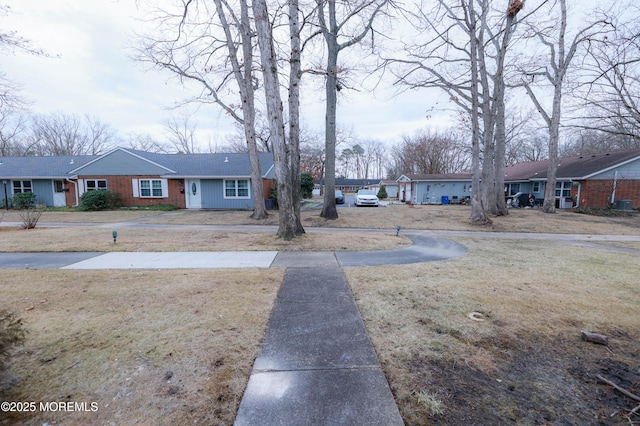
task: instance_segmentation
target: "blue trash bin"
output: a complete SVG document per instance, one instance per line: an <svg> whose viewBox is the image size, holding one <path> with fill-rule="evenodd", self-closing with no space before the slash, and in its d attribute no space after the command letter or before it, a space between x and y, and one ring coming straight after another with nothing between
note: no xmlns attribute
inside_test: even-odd
<svg viewBox="0 0 640 426"><path fill-rule="evenodd" d="M449 204L449 197L447 196L442 196L442 204L444 205Z"/></svg>

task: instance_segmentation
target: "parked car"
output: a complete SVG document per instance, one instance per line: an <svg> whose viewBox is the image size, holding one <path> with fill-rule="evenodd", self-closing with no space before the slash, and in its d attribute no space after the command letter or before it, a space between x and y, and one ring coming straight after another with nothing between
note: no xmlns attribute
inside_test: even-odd
<svg viewBox="0 0 640 426"><path fill-rule="evenodd" d="M336 190L335 193L335 200L336 204L344 204L345 202L345 198L343 192L340 190Z"/></svg>
<svg viewBox="0 0 640 426"><path fill-rule="evenodd" d="M374 206L378 207L379 203L379 200L376 194L373 190L362 189L357 192L355 199L355 206Z"/></svg>

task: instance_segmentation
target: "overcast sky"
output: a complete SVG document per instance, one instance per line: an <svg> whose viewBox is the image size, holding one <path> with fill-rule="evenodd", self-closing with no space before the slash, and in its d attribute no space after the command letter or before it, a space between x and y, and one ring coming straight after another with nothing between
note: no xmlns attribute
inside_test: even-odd
<svg viewBox="0 0 640 426"><path fill-rule="evenodd" d="M7 76L23 85L23 94L34 101L33 111L39 113L61 112L80 115L89 114L111 125L122 135L132 132L149 133L160 138L165 130L164 122L176 113L166 109L190 94L170 75L154 70L146 71L143 65L133 61L127 48L132 44L131 38L134 29L139 30L141 24L134 0L3 0L2 3L10 5L14 13L0 20L2 31L16 30L24 37L30 39L36 47L44 49L52 57L32 56L22 53L4 54L0 68ZM403 134L410 134L419 129L439 126L447 112L430 111L432 94L413 92L393 98L391 89L374 93L350 91L347 99L340 102L338 112L339 126L352 129L354 134L362 138L373 138L388 142L398 141ZM200 140L204 145L210 137L215 142L224 143L224 134L233 132L231 121L214 106L205 106L196 116ZM316 83L315 93L308 90L303 93L303 122L322 135L324 115L323 94Z"/></svg>

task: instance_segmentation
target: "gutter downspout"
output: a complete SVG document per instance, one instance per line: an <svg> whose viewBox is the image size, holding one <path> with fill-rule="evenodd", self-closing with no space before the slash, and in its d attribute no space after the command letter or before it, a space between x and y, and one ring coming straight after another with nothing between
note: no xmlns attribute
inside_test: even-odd
<svg viewBox="0 0 640 426"><path fill-rule="evenodd" d="M78 187L77 182L75 181L70 180L69 178L65 178L66 181L73 184L75 188L74 193L75 193L75 197L76 203L75 201L74 207L75 207L79 206Z"/></svg>

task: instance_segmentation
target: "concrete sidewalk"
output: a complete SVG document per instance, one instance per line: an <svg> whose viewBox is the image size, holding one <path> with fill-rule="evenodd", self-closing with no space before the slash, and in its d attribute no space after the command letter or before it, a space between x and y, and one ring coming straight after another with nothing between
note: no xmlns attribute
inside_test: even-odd
<svg viewBox="0 0 640 426"><path fill-rule="evenodd" d="M236 418L235 425L403 425L402 419L381 368L344 275L340 269L335 267L290 268L287 270L272 313L259 356L256 360Z"/></svg>

